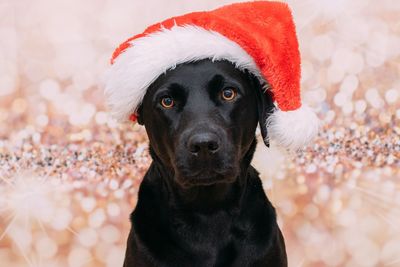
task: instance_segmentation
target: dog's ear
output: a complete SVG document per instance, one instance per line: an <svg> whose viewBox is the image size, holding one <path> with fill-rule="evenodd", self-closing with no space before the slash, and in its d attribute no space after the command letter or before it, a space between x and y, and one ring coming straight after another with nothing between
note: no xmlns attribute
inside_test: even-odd
<svg viewBox="0 0 400 267"><path fill-rule="evenodd" d="M142 109L143 105L141 104L137 110L137 121L140 125L144 125L143 114L143 110L142 112L143 108Z"/></svg>
<svg viewBox="0 0 400 267"><path fill-rule="evenodd" d="M253 80L255 86L254 90L255 89L257 93L257 102L259 118L259 124L261 132L262 137L265 145L269 148L269 140L267 128L267 120L268 116L272 113L275 107L274 106L271 94L267 91L266 90L267 86L263 86L258 79L259 78L254 77Z"/></svg>

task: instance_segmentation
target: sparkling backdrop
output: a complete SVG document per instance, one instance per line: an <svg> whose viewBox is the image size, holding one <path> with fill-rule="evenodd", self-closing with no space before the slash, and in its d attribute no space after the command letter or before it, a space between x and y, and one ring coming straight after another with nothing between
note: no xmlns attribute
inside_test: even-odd
<svg viewBox="0 0 400 267"><path fill-rule="evenodd" d="M142 127L135 125L119 125L108 117L101 88L103 74L114 46L151 23L186 12L213 8L232 1L134 1L90 0L86 1L2 0L0 7L0 265L9 267L22 266L59 267L121 266L130 225L127 217L136 204L137 189L149 163L146 137ZM289 0L293 9L302 53L302 77L303 97L317 112L323 123L321 134L313 144L298 153L288 154L273 146L269 150L259 145L254 161L262 176L266 192L276 207L286 240L290 267L341 266L345 267L400 266L400 1L344 0Z"/></svg>

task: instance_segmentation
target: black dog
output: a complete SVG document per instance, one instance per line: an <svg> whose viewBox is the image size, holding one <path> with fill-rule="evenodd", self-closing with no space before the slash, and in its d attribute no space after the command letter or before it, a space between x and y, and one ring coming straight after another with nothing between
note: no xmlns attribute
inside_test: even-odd
<svg viewBox="0 0 400 267"><path fill-rule="evenodd" d="M229 266L265 266L278 267L287 266L286 252L283 237L277 224L275 211L265 194L257 172L250 164L256 145L255 130L259 122L263 138L267 137L265 122L269 112L274 108L271 97L264 93L258 80L250 73L239 70L232 64L226 61L217 61L203 60L196 62L179 65L158 78L149 88L138 111L138 123L144 124L150 141L150 151L153 161L140 186L137 206L131 216L132 227L128 240L124 267L161 266L169 267L194 266L216 267Z"/></svg>

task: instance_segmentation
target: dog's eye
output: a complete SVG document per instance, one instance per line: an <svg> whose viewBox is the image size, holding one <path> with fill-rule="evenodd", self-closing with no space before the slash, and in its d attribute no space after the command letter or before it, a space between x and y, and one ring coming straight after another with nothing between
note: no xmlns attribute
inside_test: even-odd
<svg viewBox="0 0 400 267"><path fill-rule="evenodd" d="M164 108L168 109L173 107L174 105L174 101L171 97L167 96L165 98L164 96L161 100L161 104Z"/></svg>
<svg viewBox="0 0 400 267"><path fill-rule="evenodd" d="M237 93L235 89L231 88L226 88L222 90L221 95L222 99L226 101L232 101L237 95Z"/></svg>

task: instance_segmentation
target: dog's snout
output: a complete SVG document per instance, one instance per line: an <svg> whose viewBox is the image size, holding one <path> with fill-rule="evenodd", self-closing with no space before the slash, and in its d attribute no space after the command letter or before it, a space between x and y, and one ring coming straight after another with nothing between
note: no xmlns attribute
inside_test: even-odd
<svg viewBox="0 0 400 267"><path fill-rule="evenodd" d="M212 154L218 151L220 147L220 144L218 136L212 133L196 133L189 138L188 143L188 147L187 147L190 153L197 156L201 154L202 155L207 155Z"/></svg>

